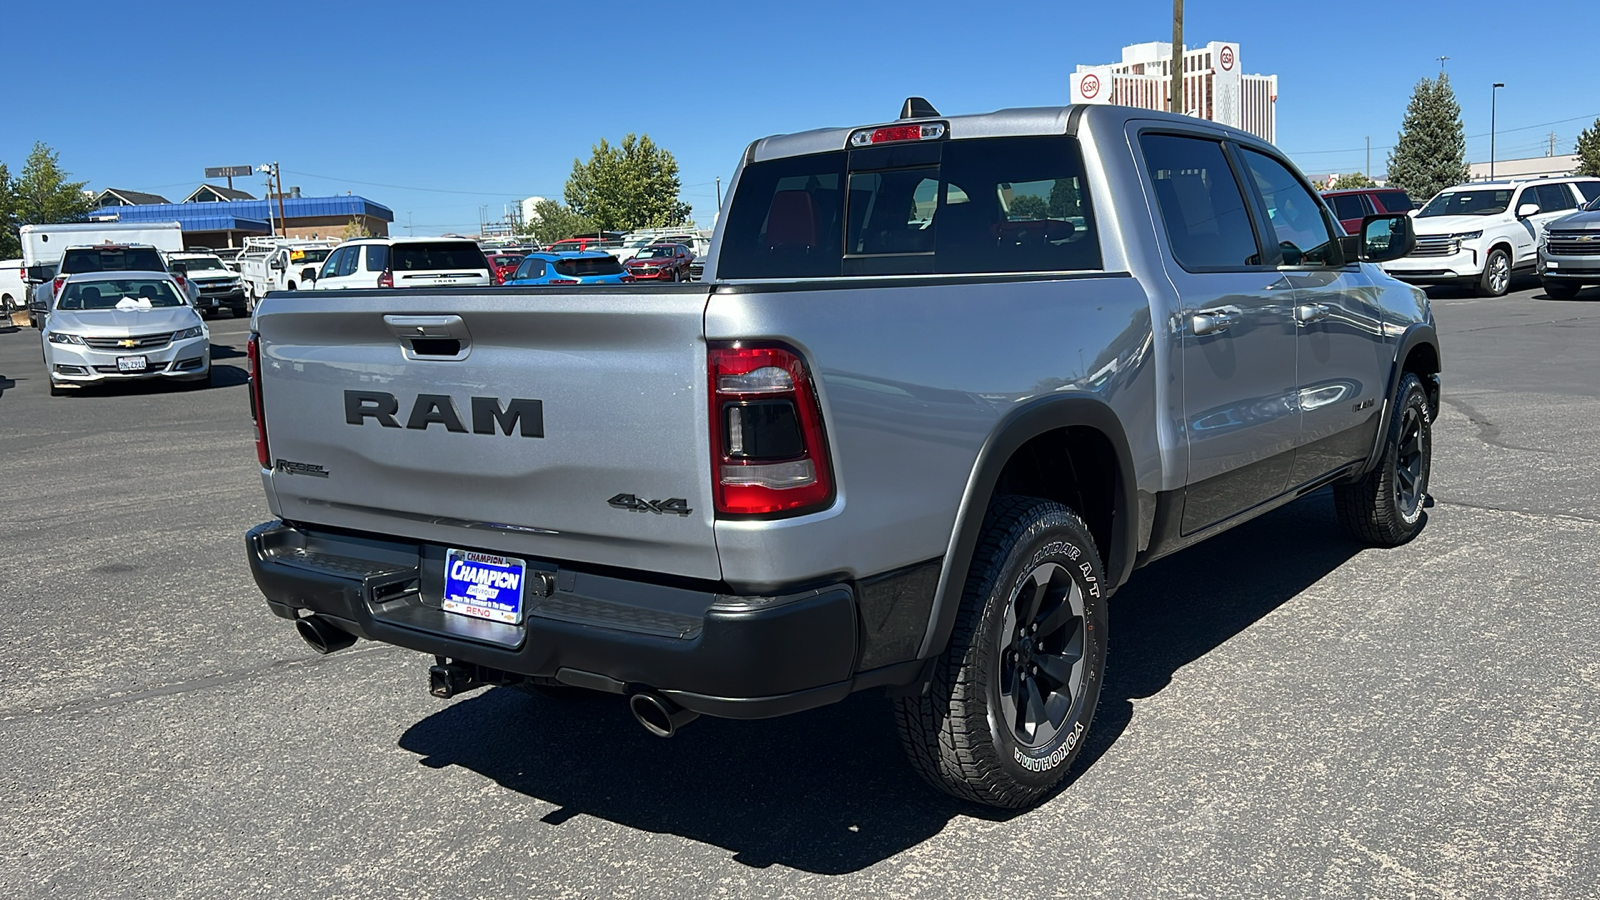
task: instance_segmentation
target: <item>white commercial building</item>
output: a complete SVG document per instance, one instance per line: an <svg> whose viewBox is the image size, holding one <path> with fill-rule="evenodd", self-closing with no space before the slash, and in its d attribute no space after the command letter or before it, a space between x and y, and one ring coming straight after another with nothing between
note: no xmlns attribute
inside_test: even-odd
<svg viewBox="0 0 1600 900"><path fill-rule="evenodd" d="M536 196L523 199L520 202L521 221L525 223L531 223L538 220L536 209L537 204L544 201L546 198Z"/></svg>
<svg viewBox="0 0 1600 900"><path fill-rule="evenodd" d="M1275 106L1278 94L1277 75L1243 75L1238 43L1212 42L1195 49L1184 48L1183 61L1184 111L1190 115L1237 127L1270 142L1275 141ZM1071 103L1098 103L1124 105L1155 110L1170 110L1172 43L1150 42L1123 47L1121 63L1098 65L1079 65L1071 77Z"/></svg>
<svg viewBox="0 0 1600 900"><path fill-rule="evenodd" d="M1493 165L1495 180L1507 180L1570 175L1576 171L1580 160L1575 154L1514 159L1499 159ZM1469 163L1469 180L1474 181L1490 180L1490 162Z"/></svg>

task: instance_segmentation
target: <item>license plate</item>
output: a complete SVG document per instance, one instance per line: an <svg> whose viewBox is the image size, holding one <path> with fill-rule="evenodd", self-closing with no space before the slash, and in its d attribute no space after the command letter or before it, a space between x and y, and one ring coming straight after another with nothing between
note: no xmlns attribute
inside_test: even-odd
<svg viewBox="0 0 1600 900"><path fill-rule="evenodd" d="M525 567L525 560L457 549L448 549L445 563L445 585L442 603L444 609L454 613L511 624L521 624L523 616L522 602Z"/></svg>
<svg viewBox="0 0 1600 900"><path fill-rule="evenodd" d="M117 357L117 367L119 372L141 372L146 370L148 364L146 356L133 356L129 357Z"/></svg>

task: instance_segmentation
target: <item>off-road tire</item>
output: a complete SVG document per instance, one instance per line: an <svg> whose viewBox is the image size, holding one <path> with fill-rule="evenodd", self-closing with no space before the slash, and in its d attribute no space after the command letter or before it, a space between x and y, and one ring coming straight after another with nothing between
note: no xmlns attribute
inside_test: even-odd
<svg viewBox="0 0 1600 900"><path fill-rule="evenodd" d="M1406 373L1400 383L1378 465L1354 484L1334 485L1335 508L1339 520L1352 535L1365 543L1385 547L1399 546L1412 539L1421 529L1431 467L1431 440L1432 412L1420 378L1416 374ZM1419 465L1406 465L1401 459L1416 452Z"/></svg>
<svg viewBox="0 0 1600 900"><path fill-rule="evenodd" d="M1505 295L1509 290L1515 275L1508 252L1502 247L1495 247L1486 257L1483 271L1476 286L1477 295L1483 297L1497 297Z"/></svg>
<svg viewBox="0 0 1600 900"><path fill-rule="evenodd" d="M1583 285L1569 282L1551 281L1543 281L1543 289L1549 298L1557 300L1569 300L1575 298L1581 289Z"/></svg>
<svg viewBox="0 0 1600 900"><path fill-rule="evenodd" d="M997 497L989 510L974 554L954 627L946 649L936 662L927 692L893 701L901 741L915 769L932 785L960 799L1001 808L1022 808L1041 800L1063 778L1082 747L1099 699L1107 648L1106 579L1093 539L1079 515L1061 504L1037 497ZM1007 625L1016 601L1033 583L1035 573L1048 570L1069 578L1083 605L1077 624L1081 638L1081 665L1072 670L1081 680L1061 723L1043 743L1029 747L1006 720L1002 698L1007 663L1016 645Z"/></svg>

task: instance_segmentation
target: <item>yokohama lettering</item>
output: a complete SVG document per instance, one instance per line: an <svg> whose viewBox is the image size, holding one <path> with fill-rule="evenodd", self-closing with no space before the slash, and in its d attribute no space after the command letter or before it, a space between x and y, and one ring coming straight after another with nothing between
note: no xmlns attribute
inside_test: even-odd
<svg viewBox="0 0 1600 900"><path fill-rule="evenodd" d="M1085 728L1081 721L1075 723L1072 732L1067 736L1062 745L1046 757L1039 759L1025 756L1019 748L1013 748L1014 760L1025 769L1036 772L1048 771L1058 766L1070 756Z"/></svg>

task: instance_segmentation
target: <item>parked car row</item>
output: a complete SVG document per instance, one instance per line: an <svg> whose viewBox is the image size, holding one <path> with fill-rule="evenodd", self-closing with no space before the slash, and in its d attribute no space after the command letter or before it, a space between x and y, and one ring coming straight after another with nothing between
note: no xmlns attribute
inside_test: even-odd
<svg viewBox="0 0 1600 900"><path fill-rule="evenodd" d="M1600 178L1574 176L1461 184L1442 191L1413 213L1417 247L1410 255L1382 266L1391 276L1415 285L1459 285L1473 287L1480 296L1495 297L1507 293L1517 275L1538 274L1551 298L1571 298L1585 285L1600 284L1600 214ZM1323 196L1347 232L1354 233L1365 216L1408 210L1412 201L1402 190L1370 189L1325 192Z"/></svg>

